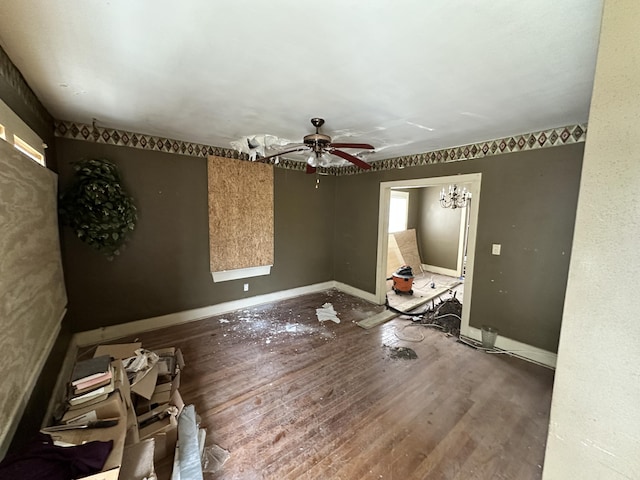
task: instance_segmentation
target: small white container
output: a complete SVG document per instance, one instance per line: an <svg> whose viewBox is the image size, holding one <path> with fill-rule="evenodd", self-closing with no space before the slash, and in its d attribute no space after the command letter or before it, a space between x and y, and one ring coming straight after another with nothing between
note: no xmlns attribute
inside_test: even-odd
<svg viewBox="0 0 640 480"><path fill-rule="evenodd" d="M486 349L494 349L496 339L499 331L495 328L487 325L483 325L481 329L482 339L482 347Z"/></svg>

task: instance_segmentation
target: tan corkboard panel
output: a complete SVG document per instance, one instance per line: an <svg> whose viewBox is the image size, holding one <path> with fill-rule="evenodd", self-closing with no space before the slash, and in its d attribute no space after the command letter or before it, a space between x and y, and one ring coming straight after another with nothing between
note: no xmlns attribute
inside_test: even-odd
<svg viewBox="0 0 640 480"><path fill-rule="evenodd" d="M208 156L208 192L210 267L212 272L216 272L261 266L274 265L274 211L273 166L268 164L244 161L214 156Z"/></svg>
<svg viewBox="0 0 640 480"><path fill-rule="evenodd" d="M397 232L393 234L397 243L398 248L403 259L404 264L411 266L413 270L414 275L419 273L421 270L421 261L418 249L416 233L415 229L411 229L400 232Z"/></svg>
<svg viewBox="0 0 640 480"><path fill-rule="evenodd" d="M386 278L388 278L401 267L405 264L401 253L395 238L393 233L389 235L388 242L387 271Z"/></svg>
<svg viewBox="0 0 640 480"><path fill-rule="evenodd" d="M57 175L28 158L8 143L0 140L0 330L0 349L3 353L3 360L0 366L0 377L2 381L0 392L0 458L4 454L11 440L12 428L16 427L37 379L58 334L62 317L67 301L60 252L57 210Z"/></svg>

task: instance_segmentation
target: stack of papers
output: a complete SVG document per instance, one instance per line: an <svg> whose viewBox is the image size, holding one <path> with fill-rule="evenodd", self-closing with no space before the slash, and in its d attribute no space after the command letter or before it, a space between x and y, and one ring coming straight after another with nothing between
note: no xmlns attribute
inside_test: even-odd
<svg viewBox="0 0 640 480"><path fill-rule="evenodd" d="M86 406L104 400L114 389L114 371L111 365L111 357L106 355L90 359L77 362L72 373L71 380L71 387L68 402L71 409Z"/></svg>

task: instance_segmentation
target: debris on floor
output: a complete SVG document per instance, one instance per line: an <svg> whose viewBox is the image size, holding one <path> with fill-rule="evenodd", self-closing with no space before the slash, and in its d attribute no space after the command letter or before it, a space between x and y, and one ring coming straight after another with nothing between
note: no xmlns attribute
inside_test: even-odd
<svg viewBox="0 0 640 480"><path fill-rule="evenodd" d="M231 454L228 451L216 444L214 444L209 446L205 447L203 454L203 472L208 473L214 473L220 470Z"/></svg>
<svg viewBox="0 0 640 480"><path fill-rule="evenodd" d="M334 309L332 303L324 303L321 308L316 309L316 314L319 321L322 322L330 320L336 323L340 323L340 319L337 317L337 313Z"/></svg>
<svg viewBox="0 0 640 480"><path fill-rule="evenodd" d="M419 358L416 353L413 349L406 347L393 347L386 345L382 346L388 350L389 357L392 359L398 359L411 360Z"/></svg>
<svg viewBox="0 0 640 480"><path fill-rule="evenodd" d="M462 304L455 296L455 292L452 297L443 301L438 304L432 303L432 306L425 311L419 323L436 325L440 326L444 332L455 337L459 337L462 311Z"/></svg>

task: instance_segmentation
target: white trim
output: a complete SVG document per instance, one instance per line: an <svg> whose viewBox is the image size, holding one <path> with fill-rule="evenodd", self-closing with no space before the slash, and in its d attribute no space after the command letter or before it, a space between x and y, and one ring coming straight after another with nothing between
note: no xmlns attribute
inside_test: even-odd
<svg viewBox="0 0 640 480"><path fill-rule="evenodd" d="M473 283L473 273L476 238L482 174L477 173L452 176L421 178L380 183L378 241L376 277L376 303L383 304L385 299L386 291L386 272L388 241L388 216L390 193L391 188L415 188L446 185L451 183L466 184L468 189L472 196L471 209L469 213L469 226L467 263L465 279L464 301L462 311L461 331L466 331L469 327L470 308Z"/></svg>
<svg viewBox="0 0 640 480"><path fill-rule="evenodd" d="M46 146L37 133L33 130L4 102L0 99L0 122L4 127L4 135L0 137L15 147L30 158L44 166L45 150ZM21 149L16 147L15 140L16 135L21 142L25 143L43 157L41 162L28 153Z"/></svg>
<svg viewBox="0 0 640 480"><path fill-rule="evenodd" d="M236 300L199 308L135 321L123 324L105 327L88 331L77 333L75 337L78 346L88 346L130 335L195 321L257 305L290 298L333 288L335 283L330 281L322 283L261 295Z"/></svg>
<svg viewBox="0 0 640 480"><path fill-rule="evenodd" d="M43 166L46 166L44 155L31 145L27 142L20 138L18 135L14 134L13 137L14 142L14 147L25 155L38 163Z"/></svg>
<svg viewBox="0 0 640 480"><path fill-rule="evenodd" d="M266 266L261 266L230 270L215 272L211 272L214 282L220 282L253 277L267 275L269 276L272 265L268 265Z"/></svg>
<svg viewBox="0 0 640 480"><path fill-rule="evenodd" d="M388 222L390 203L390 197L391 187L386 185L393 182L381 182L380 187L379 201L378 232L378 243L376 273L376 290L375 295L376 299L376 303L382 304L385 302L387 289L387 279L388 245Z"/></svg>
<svg viewBox="0 0 640 480"><path fill-rule="evenodd" d="M454 276L458 277L462 276L463 263L464 259L464 246L466 223L468 214L467 209L471 208L469 203L462 210L460 216L460 222L458 246L458 253L457 258L456 273Z"/></svg>
<svg viewBox="0 0 640 480"><path fill-rule="evenodd" d="M557 360L557 354L514 340L498 335L495 344L496 349L512 352L513 356L517 356L553 369L555 369ZM467 326L465 331L460 330L462 335L481 342L481 330L475 327Z"/></svg>
<svg viewBox="0 0 640 480"><path fill-rule="evenodd" d="M287 290L226 302L209 306L130 322L77 333L73 336L72 344L75 348L93 345L103 342L115 340L127 336L200 320L214 316L266 303L282 300L335 288L346 293L377 304L373 294L339 282L329 281Z"/></svg>
<svg viewBox="0 0 640 480"><path fill-rule="evenodd" d="M58 405L59 404L64 401L66 393L66 386L71 376L77 358L78 346L76 342L76 335L73 335L71 339L64 359L58 374L57 378L48 406L45 416L43 417L41 427L43 428L49 425L52 418Z"/></svg>
<svg viewBox="0 0 640 480"><path fill-rule="evenodd" d="M461 275L455 270L446 268L427 264L422 264L422 269L430 272L448 276L454 277L458 277Z"/></svg>
<svg viewBox="0 0 640 480"><path fill-rule="evenodd" d="M15 400L13 408L9 415L8 426L0 439L0 458L4 457L10 445L26 407L28 402L32 395L38 379L51 352L60 332L62 319L66 313L67 309L65 308L62 313L54 331L49 335L47 344L45 346L42 353L39 357L36 364L26 372L28 376L26 383L27 387L22 392L20 398Z"/></svg>

